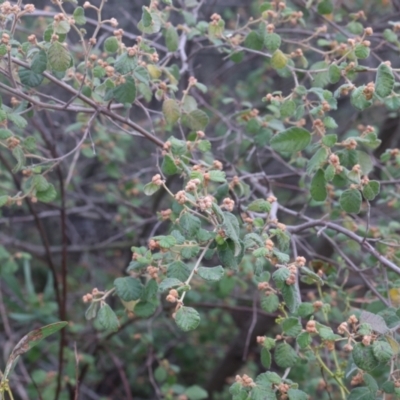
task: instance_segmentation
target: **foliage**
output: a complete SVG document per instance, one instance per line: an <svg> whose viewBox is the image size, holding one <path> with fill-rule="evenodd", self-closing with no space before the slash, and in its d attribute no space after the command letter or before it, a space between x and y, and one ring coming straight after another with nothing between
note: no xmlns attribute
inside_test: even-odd
<svg viewBox="0 0 400 400"><path fill-rule="evenodd" d="M400 24L391 21L393 12L400 12L396 1L353 1L343 4L329 0L243 1L243 8L225 7L205 1L152 1L138 9L128 4L136 23L114 14L113 1L84 2L55 0L36 10L34 5L1 1L0 156L0 225L0 314L7 340L11 344L28 323L47 325L31 332L13 349L0 385L1 396L15 386L22 398L64 399L81 398L250 399L357 399L396 398L400 396L398 327L400 323L399 209L400 155L396 133L400 103L398 57ZM50 334L66 325L58 320L71 322L61 333L59 343L41 344L25 357L32 378L25 384L7 378L19 355ZM118 373L110 373L110 361Z"/></svg>

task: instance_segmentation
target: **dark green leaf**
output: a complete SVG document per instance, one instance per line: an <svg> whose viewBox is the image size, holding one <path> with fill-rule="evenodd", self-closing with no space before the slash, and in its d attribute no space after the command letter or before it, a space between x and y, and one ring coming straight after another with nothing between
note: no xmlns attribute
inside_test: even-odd
<svg viewBox="0 0 400 400"><path fill-rule="evenodd" d="M181 307L176 313L175 320L176 324L184 331L189 331L195 329L199 325L200 321L200 316L198 312L194 309L190 307Z"/></svg>
<svg viewBox="0 0 400 400"><path fill-rule="evenodd" d="M339 202L341 207L345 212L350 213L354 213L358 214L360 211L361 207L362 197L360 191L356 189L350 189L346 190L341 194Z"/></svg>
<svg viewBox="0 0 400 400"><path fill-rule="evenodd" d="M306 130L302 128L296 127L292 127L288 129L279 133L272 137L270 144L273 149L278 152L283 153L292 153L297 152L302 150L308 146L311 140L311 134Z"/></svg>
<svg viewBox="0 0 400 400"><path fill-rule="evenodd" d="M276 347L274 355L274 358L278 366L282 368L288 368L293 367L296 363L298 359L297 353L296 352L289 344L285 343L281 343L276 346Z"/></svg>
<svg viewBox="0 0 400 400"><path fill-rule="evenodd" d="M116 293L122 300L127 301L137 300L142 296L143 286L139 280L135 278L131 277L124 277L122 278L118 278L114 280L114 284L116 291Z"/></svg>
<svg viewBox="0 0 400 400"><path fill-rule="evenodd" d="M119 323L118 319L116 315L109 305L105 303L103 303L100 308L100 309L97 314L97 318L96 319L104 330L111 331L117 331L119 328Z"/></svg>
<svg viewBox="0 0 400 400"><path fill-rule="evenodd" d="M375 93L379 96L383 98L389 96L392 92L394 85L395 81L393 73L391 67L382 62L378 68L375 84Z"/></svg>
<svg viewBox="0 0 400 400"><path fill-rule="evenodd" d="M327 194L326 184L324 171L320 168L315 174L313 178L312 178L310 190L311 197L316 201L325 201Z"/></svg>

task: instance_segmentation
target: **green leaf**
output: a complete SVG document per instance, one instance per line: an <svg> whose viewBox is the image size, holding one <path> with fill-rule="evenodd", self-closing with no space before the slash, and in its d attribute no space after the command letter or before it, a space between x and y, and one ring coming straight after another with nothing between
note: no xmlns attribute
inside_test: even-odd
<svg viewBox="0 0 400 400"><path fill-rule="evenodd" d="M261 362L262 364L265 369L269 369L270 368L272 359L270 351L266 348L264 346L261 350Z"/></svg>
<svg viewBox="0 0 400 400"><path fill-rule="evenodd" d="M287 307L291 313L296 313L299 305L299 294L298 294L296 285L290 285L284 284L281 290L282 296L284 300Z"/></svg>
<svg viewBox="0 0 400 400"><path fill-rule="evenodd" d="M160 188L161 186L151 182L144 186L143 190L145 194L145 195L150 196L157 192Z"/></svg>
<svg viewBox="0 0 400 400"><path fill-rule="evenodd" d="M271 52L273 52L280 48L281 42L281 38L278 34L274 33L266 33L264 39L264 43L267 49Z"/></svg>
<svg viewBox="0 0 400 400"><path fill-rule="evenodd" d="M76 7L73 13L74 20L77 25L82 25L86 24L86 18L84 14L84 10L83 7Z"/></svg>
<svg viewBox="0 0 400 400"><path fill-rule="evenodd" d="M120 325L118 319L116 315L109 305L107 303L103 303L103 305L102 303L99 311L98 311L96 320L98 321L100 325L104 330L111 331L116 331L118 330Z"/></svg>
<svg viewBox="0 0 400 400"><path fill-rule="evenodd" d="M337 135L335 134L328 134L330 135L326 135L322 138L322 142L325 146L330 147L334 146L337 142Z"/></svg>
<svg viewBox="0 0 400 400"><path fill-rule="evenodd" d="M224 219L222 227L226 236L232 240L234 244L234 256L237 257L242 251L242 246L239 237L239 231L240 229L238 220L236 216L229 212L223 212Z"/></svg>
<svg viewBox="0 0 400 400"><path fill-rule="evenodd" d="M186 332L195 329L199 325L200 321L200 316L198 312L194 309L190 307L182 307L176 312L175 321L179 328Z"/></svg>
<svg viewBox="0 0 400 400"><path fill-rule="evenodd" d="M118 72L123 75L133 72L133 71L137 66L137 61L136 57L132 56L132 57L126 52L125 52L119 56L116 61L114 65L115 71Z"/></svg>
<svg viewBox="0 0 400 400"><path fill-rule="evenodd" d="M335 64L331 64L329 67L328 74L329 80L331 84L335 84L340 81L341 77L341 69Z"/></svg>
<svg viewBox="0 0 400 400"><path fill-rule="evenodd" d="M359 59L365 59L369 57L370 51L369 47L366 46L361 44L357 44L354 50L355 56Z"/></svg>
<svg viewBox="0 0 400 400"><path fill-rule="evenodd" d="M378 67L375 84L375 93L379 96L383 98L388 96L391 94L394 87L395 79L391 67L383 63Z"/></svg>
<svg viewBox="0 0 400 400"><path fill-rule="evenodd" d="M197 147L199 151L205 152L210 151L212 146L211 147L211 142L207 140L201 140L200 142L199 140Z"/></svg>
<svg viewBox="0 0 400 400"><path fill-rule="evenodd" d="M261 199L257 199L250 203L247 209L250 211L259 212L261 213L268 212L266 213L270 212L271 208L271 203L268 202L268 201Z"/></svg>
<svg viewBox="0 0 400 400"><path fill-rule="evenodd" d="M187 145L186 141L182 140L180 140L174 137L171 137L167 140L170 142L171 146L171 150L172 154L176 156L180 156L184 155L187 151Z"/></svg>
<svg viewBox="0 0 400 400"><path fill-rule="evenodd" d="M365 85L359 87L354 90L353 91L351 95L351 104L358 109L362 111L371 106L372 102L372 100L367 100L363 92L365 88Z"/></svg>
<svg viewBox="0 0 400 400"><path fill-rule="evenodd" d="M388 42L393 43L397 42L398 40L397 34L390 29L385 29L383 32L383 36Z"/></svg>
<svg viewBox="0 0 400 400"><path fill-rule="evenodd" d="M32 179L32 186L38 191L46 191L49 187L50 184L49 183L44 176L40 175L34 175Z"/></svg>
<svg viewBox="0 0 400 400"><path fill-rule="evenodd" d="M318 5L317 7L318 13L324 15L331 14L333 11L333 4L331 0L322 0Z"/></svg>
<svg viewBox="0 0 400 400"><path fill-rule="evenodd" d="M209 119L206 113L198 109L192 111L188 113L183 114L182 119L182 123L189 128L194 131L204 131L209 122Z"/></svg>
<svg viewBox="0 0 400 400"><path fill-rule="evenodd" d="M321 148L317 150L308 162L307 167L307 173L310 174L316 170L322 167L324 163L326 163L328 156L328 151L325 147L321 147Z"/></svg>
<svg viewBox="0 0 400 400"><path fill-rule="evenodd" d="M135 278L131 277L122 277L114 280L114 284L116 291L116 293L122 300L127 301L137 300L142 296L143 286L139 280Z"/></svg>
<svg viewBox="0 0 400 400"><path fill-rule="evenodd" d="M176 244L176 240L174 236L170 235L166 235L168 236L161 236L152 238L155 240L158 240L158 242L161 248L165 249L169 249L170 248Z"/></svg>
<svg viewBox="0 0 400 400"><path fill-rule="evenodd" d="M208 28L208 32L210 39L219 39L224 31L225 23L222 19L215 24L212 22L209 23Z"/></svg>
<svg viewBox="0 0 400 400"><path fill-rule="evenodd" d="M13 157L14 156L17 161L17 163L15 167L13 168L13 172L16 172L20 170L24 166L25 162L25 155L23 150L19 145L12 150Z"/></svg>
<svg viewBox="0 0 400 400"><path fill-rule="evenodd" d="M333 340L340 339L341 337L333 332L332 328L328 326L322 325L324 324L317 323L316 325L318 333L323 340Z"/></svg>
<svg viewBox="0 0 400 400"><path fill-rule="evenodd" d="M272 313L276 311L278 309L279 303L279 298L276 294L272 293L267 296L262 296L261 299L260 304L261 302L261 307L264 311L268 313Z"/></svg>
<svg viewBox="0 0 400 400"><path fill-rule="evenodd" d="M290 317L283 320L282 327L284 333L289 336L296 336L301 332L302 328L302 327L297 317Z"/></svg>
<svg viewBox="0 0 400 400"><path fill-rule="evenodd" d="M336 129L338 126L336 122L332 117L328 116L324 118L323 121L324 126L328 129ZM325 141L327 141L326 136L337 136L333 134L329 134L331 135L327 135L322 138L322 141L325 145ZM332 146L337 142L335 141L336 142L332 144L331 145L329 141L327 146L330 147Z"/></svg>
<svg viewBox="0 0 400 400"><path fill-rule="evenodd" d="M304 392L298 389L296 389L290 388L287 393L289 400L308 400L308 395Z"/></svg>
<svg viewBox="0 0 400 400"><path fill-rule="evenodd" d="M50 202L56 199L57 193L53 184L50 183L47 189L43 191L38 191L36 192L36 196L39 201L46 202Z"/></svg>
<svg viewBox="0 0 400 400"><path fill-rule="evenodd" d="M212 170L210 171L209 172L209 176L210 180L216 182L221 183L225 183L226 181L226 175L224 171L216 170Z"/></svg>
<svg viewBox="0 0 400 400"><path fill-rule="evenodd" d="M281 105L280 109L280 113L282 118L290 117L294 115L296 111L297 106L295 102L292 100L285 100Z"/></svg>
<svg viewBox="0 0 400 400"><path fill-rule="evenodd" d="M346 190L341 194L339 202L341 207L345 212L358 214L359 213L361 208L362 198L360 191L356 189L350 189Z"/></svg>
<svg viewBox="0 0 400 400"><path fill-rule="evenodd" d="M288 62L288 58L287 57L281 50L277 49L273 54L271 58L271 64L274 69L281 69L285 67Z"/></svg>
<svg viewBox="0 0 400 400"><path fill-rule="evenodd" d="M86 320L91 320L95 318L96 318L99 309L100 303L98 302L91 302L85 313L85 316Z"/></svg>
<svg viewBox="0 0 400 400"><path fill-rule="evenodd" d="M147 10L143 10L143 13L141 21L139 22L137 26L139 30L146 34L152 34L156 33L160 31L162 22L160 18L156 12L150 12L146 9ZM144 25L148 24L148 26ZM145 7L142 8L145 9Z"/></svg>
<svg viewBox="0 0 400 400"><path fill-rule="evenodd" d="M311 197L316 201L325 201L327 194L325 175L323 170L319 169L312 178L310 190Z"/></svg>
<svg viewBox="0 0 400 400"><path fill-rule="evenodd" d="M311 315L315 312L313 304L308 302L304 302L300 304L298 309L297 312L299 316L303 318L307 317Z"/></svg>
<svg viewBox="0 0 400 400"><path fill-rule="evenodd" d="M167 123L172 125L176 123L179 120L180 116L180 108L176 100L172 99L166 99L163 103L162 107L162 111L165 119Z"/></svg>
<svg viewBox="0 0 400 400"><path fill-rule="evenodd" d="M0 140L4 140L14 135L13 134L10 130L4 128L0 128Z"/></svg>
<svg viewBox="0 0 400 400"><path fill-rule="evenodd" d="M293 367L296 363L298 359L297 353L296 352L289 344L285 343L281 343L276 346L276 348L274 354L274 358L278 366L282 368L288 368Z"/></svg>
<svg viewBox="0 0 400 400"><path fill-rule="evenodd" d="M134 314L139 317L142 318L148 318L152 315L153 315L159 305L155 302L144 302L140 301L135 307L134 310Z"/></svg>
<svg viewBox="0 0 400 400"><path fill-rule="evenodd" d="M134 79L130 76L129 76L125 78L125 82L122 84L118 86L113 89L113 95L116 100L120 103L126 104L130 104L133 103L136 97L136 85Z"/></svg>
<svg viewBox="0 0 400 400"><path fill-rule="evenodd" d="M1 197L0 195L0 207L2 207L8 203L9 198L10 197L6 195L2 195Z"/></svg>
<svg viewBox="0 0 400 400"><path fill-rule="evenodd" d="M200 400L208 398L208 392L199 386L197 385L193 385L186 389L184 393L189 400Z"/></svg>
<svg viewBox="0 0 400 400"><path fill-rule="evenodd" d="M22 84L27 86L30 87L35 87L39 86L42 82L44 78L44 76L40 74L38 74L29 69L28 69L21 67L18 70L18 75L20 80Z"/></svg>
<svg viewBox="0 0 400 400"><path fill-rule="evenodd" d="M60 21L54 21L53 24L53 31L58 35L62 34L66 34L70 31L71 27L68 21L66 20L62 20Z"/></svg>
<svg viewBox="0 0 400 400"><path fill-rule="evenodd" d="M179 41L179 37L177 31L174 26L170 25L165 31L165 35L166 45L169 52L174 52L178 50Z"/></svg>
<svg viewBox="0 0 400 400"><path fill-rule="evenodd" d="M300 348L303 349L307 348L311 343L312 342L312 338L309 332L302 332L297 336L296 340Z"/></svg>
<svg viewBox="0 0 400 400"><path fill-rule="evenodd" d="M375 197L379 194L380 190L380 183L377 181L372 180L374 181L369 181L363 188L363 193L364 197L368 200L374 200Z"/></svg>
<svg viewBox="0 0 400 400"><path fill-rule="evenodd" d="M167 277L170 278L175 278L183 282L187 280L189 276L191 271L190 269L186 264L179 260L178 260L169 264L167 268Z"/></svg>
<svg viewBox="0 0 400 400"><path fill-rule="evenodd" d="M104 50L108 53L114 53L118 51L119 47L119 43L118 39L114 36L111 36L106 39L104 43Z"/></svg>
<svg viewBox="0 0 400 400"><path fill-rule="evenodd" d="M260 36L258 32L254 31L251 31L246 37L244 43L244 47L246 47L253 50L261 50L263 47L264 42L262 37Z"/></svg>
<svg viewBox="0 0 400 400"><path fill-rule="evenodd" d="M50 46L47 53L48 63L51 69L56 72L65 72L69 68L71 64L72 58L70 54L66 48L59 42L55 40Z"/></svg>
<svg viewBox="0 0 400 400"><path fill-rule="evenodd" d="M165 173L167 175L173 175L177 173L179 171L177 166L174 161L174 159L168 154L164 156L164 157L161 168L164 174Z"/></svg>
<svg viewBox="0 0 400 400"><path fill-rule="evenodd" d="M41 74L46 70L48 61L46 51L42 50L35 54L35 55L32 60L31 66L31 70L37 74Z"/></svg>
<svg viewBox="0 0 400 400"><path fill-rule="evenodd" d="M158 289L158 290L160 293L165 292L165 291L175 287L182 286L183 284L184 283L175 278L166 278L159 284Z"/></svg>
<svg viewBox="0 0 400 400"><path fill-rule="evenodd" d="M376 396L366 387L357 387L351 391L347 398L347 400L376 400Z"/></svg>
<svg viewBox="0 0 400 400"><path fill-rule="evenodd" d="M279 133L272 137L270 143L271 147L276 151L282 153L294 153L302 150L308 146L311 140L311 134L306 130L302 128L296 127L291 127L286 130Z"/></svg>
<svg viewBox="0 0 400 400"><path fill-rule="evenodd" d="M209 268L203 267L199 267L197 271L198 275L202 278L209 281L218 281L223 277L224 273L225 272L223 267L221 266L217 266L215 267L207 267Z"/></svg>
<svg viewBox="0 0 400 400"><path fill-rule="evenodd" d="M283 267L279 267L273 274L272 277L278 289L281 289L283 286L285 282L289 277L290 276L290 272L288 268Z"/></svg>
<svg viewBox="0 0 400 400"><path fill-rule="evenodd" d="M27 120L16 112L12 112L14 113L8 113L7 116L8 120L14 123L17 127L21 128L21 129L26 127L27 125Z"/></svg>
<svg viewBox="0 0 400 400"><path fill-rule="evenodd" d="M186 238L189 239L193 238L201 227L201 222L199 218L189 213L184 213L179 219L179 226L181 231Z"/></svg>
<svg viewBox="0 0 400 400"><path fill-rule="evenodd" d="M394 353L390 344L385 341L380 340L376 340L372 345L373 353L377 360L381 363L386 363L390 361L390 360L394 355Z"/></svg>
<svg viewBox="0 0 400 400"><path fill-rule="evenodd" d="M385 381L387 382L383 383L382 387L381 387L384 392L389 394L393 394L395 390L394 382L392 381Z"/></svg>
<svg viewBox="0 0 400 400"><path fill-rule="evenodd" d="M379 360L375 357L372 346L365 346L361 343L356 343L353 348L352 354L354 362L359 368L368 372L369 372L376 368L379 364Z"/></svg>

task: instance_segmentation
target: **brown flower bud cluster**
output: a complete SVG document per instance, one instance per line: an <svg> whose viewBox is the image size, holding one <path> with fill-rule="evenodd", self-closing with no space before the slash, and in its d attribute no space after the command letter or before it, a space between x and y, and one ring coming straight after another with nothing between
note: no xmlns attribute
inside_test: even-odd
<svg viewBox="0 0 400 400"><path fill-rule="evenodd" d="M176 289L171 289L169 292L169 293L166 298L167 301L171 303L175 303L178 302L179 296L179 295Z"/></svg>
<svg viewBox="0 0 400 400"><path fill-rule="evenodd" d="M221 16L219 14L215 13L213 14L212 14L210 18L211 20L210 24L214 26L218 25L219 21L221 20Z"/></svg>
<svg viewBox="0 0 400 400"><path fill-rule="evenodd" d="M352 376L351 383L350 381L351 386L356 386L360 385L364 382L363 377L363 372L359 371L353 378Z"/></svg>
<svg viewBox="0 0 400 400"><path fill-rule="evenodd" d="M312 320L309 320L306 325L306 332L311 333L316 333L318 332L316 326L316 321Z"/></svg>
<svg viewBox="0 0 400 400"><path fill-rule="evenodd" d="M11 150L12 150L20 144L20 140L17 138L13 136L11 137L9 137L6 141L7 147Z"/></svg>
<svg viewBox="0 0 400 400"><path fill-rule="evenodd" d="M329 163L335 168L335 172L336 174L340 174L343 170L343 168L340 164L340 162L339 157L335 154L331 154L329 157Z"/></svg>
<svg viewBox="0 0 400 400"><path fill-rule="evenodd" d="M152 279L157 279L158 277L159 268L149 265L146 269L147 273L149 274Z"/></svg>
<svg viewBox="0 0 400 400"><path fill-rule="evenodd" d="M366 86L363 91L364 96L367 100L371 100L375 91L375 83L373 82L369 82Z"/></svg>
<svg viewBox="0 0 400 400"><path fill-rule="evenodd" d="M235 381L241 384L242 386L247 387L252 387L256 386L252 378L251 379L248 375L244 374L242 377L236 374Z"/></svg>
<svg viewBox="0 0 400 400"><path fill-rule="evenodd" d="M161 210L160 212L162 220L165 221L169 219L170 219L172 212L172 210L171 209L167 209L165 210Z"/></svg>
<svg viewBox="0 0 400 400"><path fill-rule="evenodd" d="M207 209L211 209L214 200L213 196L209 195L206 196L198 198L196 203L199 208L201 211L205 211Z"/></svg>
<svg viewBox="0 0 400 400"><path fill-rule="evenodd" d="M186 196L186 192L182 190L176 193L174 197L177 202L182 205L186 203L188 200Z"/></svg>
<svg viewBox="0 0 400 400"><path fill-rule="evenodd" d="M151 251L156 250L160 248L160 246L158 242L153 239L150 239L149 242L148 246Z"/></svg>
<svg viewBox="0 0 400 400"><path fill-rule="evenodd" d="M157 174L152 177L152 183L157 185L160 186L162 185L164 181L161 179L161 175L159 174Z"/></svg>
<svg viewBox="0 0 400 400"><path fill-rule="evenodd" d="M0 5L0 10L1 14L6 15L15 14L19 14L21 10L21 8L17 5L10 5L12 4L8 1L6 1ZM34 9L34 7L31 3L29 6L33 7L33 11Z"/></svg>
<svg viewBox="0 0 400 400"><path fill-rule="evenodd" d="M82 296L82 301L85 303L91 302L96 296L103 294L103 292L101 292L96 288L94 288L91 293L88 293Z"/></svg>
<svg viewBox="0 0 400 400"><path fill-rule="evenodd" d="M322 136L323 135L324 135L326 131L325 126L322 120L320 119L315 119L313 122L313 127L318 134Z"/></svg>
<svg viewBox="0 0 400 400"><path fill-rule="evenodd" d="M235 204L235 203L232 199L228 198L225 198L222 203L222 204L221 208L225 208L228 211L233 211Z"/></svg>
<svg viewBox="0 0 400 400"><path fill-rule="evenodd" d="M185 191L189 192L193 192L197 191L198 186L202 183L201 182L198 178L189 180L185 187Z"/></svg>

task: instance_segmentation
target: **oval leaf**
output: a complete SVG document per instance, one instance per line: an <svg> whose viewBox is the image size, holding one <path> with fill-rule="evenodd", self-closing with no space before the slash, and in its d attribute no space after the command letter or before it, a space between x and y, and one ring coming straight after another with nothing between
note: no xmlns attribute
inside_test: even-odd
<svg viewBox="0 0 400 400"><path fill-rule="evenodd" d="M190 307L181 307L176 313L176 315L175 320L178 326L184 331L189 331L195 329L199 325L200 321L200 316L198 312L194 309Z"/></svg>
<svg viewBox="0 0 400 400"><path fill-rule="evenodd" d="M272 137L270 144L273 149L274 150L281 153L292 153L297 152L302 150L308 146L311 140L311 134L305 129L297 127L293 127L281 132Z"/></svg>

